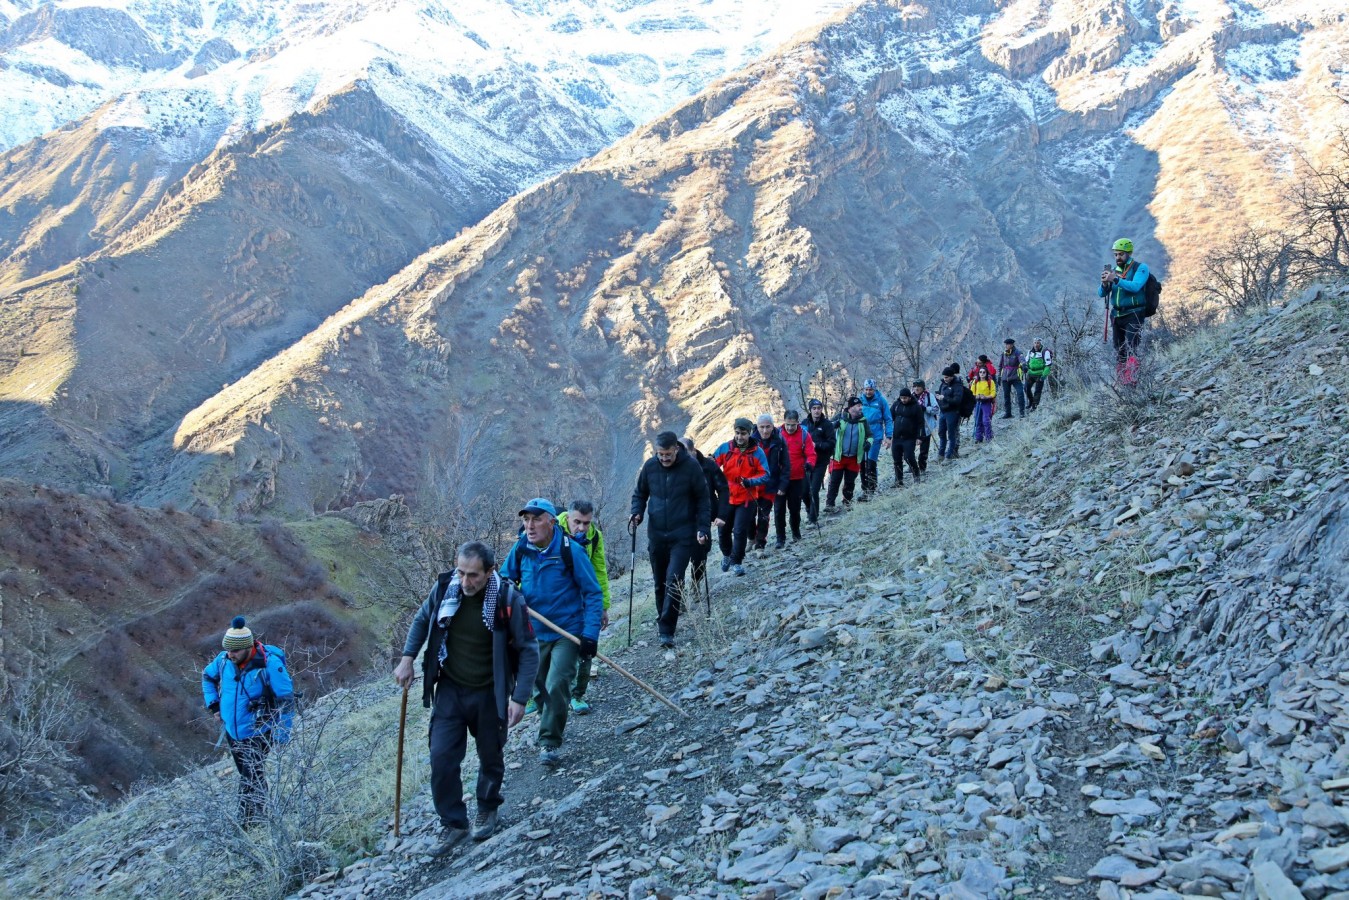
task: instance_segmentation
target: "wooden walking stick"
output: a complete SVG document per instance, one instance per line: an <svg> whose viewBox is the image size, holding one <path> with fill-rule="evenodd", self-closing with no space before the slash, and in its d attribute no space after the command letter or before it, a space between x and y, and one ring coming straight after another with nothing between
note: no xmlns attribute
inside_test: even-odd
<svg viewBox="0 0 1349 900"><path fill-rule="evenodd" d="M687 718L688 714L677 705L648 684L626 670L605 655L597 653L596 657L609 666L621 675L647 692L664 704ZM551 630L577 645L581 644L580 639L566 631L532 608L528 608L529 615Z"/></svg>
<svg viewBox="0 0 1349 900"><path fill-rule="evenodd" d="M404 685L402 692L397 753L395 797L394 822L393 832L395 837L400 837L401 811L401 786L403 766L405 729L408 697L408 685Z"/></svg>

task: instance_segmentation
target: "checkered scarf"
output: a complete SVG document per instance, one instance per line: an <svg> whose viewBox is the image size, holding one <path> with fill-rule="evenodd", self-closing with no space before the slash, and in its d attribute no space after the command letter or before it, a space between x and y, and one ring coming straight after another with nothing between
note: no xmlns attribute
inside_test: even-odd
<svg viewBox="0 0 1349 900"><path fill-rule="evenodd" d="M437 620L443 630L459 608L462 596L459 576L456 571L447 588L437 614ZM483 622L489 631L494 631L494 626L498 595L501 588L501 580L498 574L494 571L489 574L483 605ZM443 641L439 651L438 660L443 665L447 652L446 646Z"/></svg>

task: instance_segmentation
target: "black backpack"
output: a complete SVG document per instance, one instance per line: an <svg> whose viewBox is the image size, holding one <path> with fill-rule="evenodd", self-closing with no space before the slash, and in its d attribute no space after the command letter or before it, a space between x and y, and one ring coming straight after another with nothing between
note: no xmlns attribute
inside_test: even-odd
<svg viewBox="0 0 1349 900"><path fill-rule="evenodd" d="M969 419L973 414L976 407L976 397L967 385L962 385L963 391L960 404L959 413L961 419Z"/></svg>
<svg viewBox="0 0 1349 900"><path fill-rule="evenodd" d="M1145 303L1143 314L1145 318L1154 316L1159 309L1162 284L1150 270L1142 290ZM1133 263L1134 271L1138 263Z"/></svg>

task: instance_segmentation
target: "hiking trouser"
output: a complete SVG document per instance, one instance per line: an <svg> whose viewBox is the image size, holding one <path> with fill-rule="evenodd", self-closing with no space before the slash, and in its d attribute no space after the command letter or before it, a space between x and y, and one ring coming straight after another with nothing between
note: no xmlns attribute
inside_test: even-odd
<svg viewBox="0 0 1349 900"><path fill-rule="evenodd" d="M862 491L868 494L876 492L879 486L878 481L878 460L868 458L862 462L861 476L862 480ZM873 446L880 446L878 443Z"/></svg>
<svg viewBox="0 0 1349 900"><path fill-rule="evenodd" d="M790 515L791 532L794 538L800 539L801 508L805 490L805 479L789 480L786 494L777 496L774 501L774 519L776 538L779 543L785 542L787 520Z"/></svg>
<svg viewBox="0 0 1349 900"><path fill-rule="evenodd" d="M1125 363L1130 356L1137 356L1145 319L1142 312L1138 311L1111 318L1112 340L1118 363Z"/></svg>
<svg viewBox="0 0 1349 900"><path fill-rule="evenodd" d="M468 828L469 820L463 798L461 771L469 734L474 738L479 764L476 791L477 804L480 811L496 809L504 802L501 791L505 772L504 749L507 737L507 724L498 714L493 686L476 689L464 688L443 676L437 680L429 729L431 791L436 811L443 827Z"/></svg>
<svg viewBox="0 0 1349 900"><path fill-rule="evenodd" d="M932 434L925 434L918 440L917 449L917 460L920 473L925 473L932 439Z"/></svg>
<svg viewBox="0 0 1349 900"><path fill-rule="evenodd" d="M738 564L743 561L750 530L753 528L757 509L757 501L752 499L743 504L730 506L731 513L729 521L719 529L719 545L723 556L730 557L733 563Z"/></svg>
<svg viewBox="0 0 1349 900"><path fill-rule="evenodd" d="M1019 415L1025 416L1026 398L1023 383L1020 378L1002 383L1004 406L1005 404L1004 418L1012 418L1012 402L1013 392L1015 392Z"/></svg>
<svg viewBox="0 0 1349 900"><path fill-rule="evenodd" d="M811 469L808 481L807 496L807 506L809 521L813 523L817 522L820 504L820 492L828 472L828 466L824 461L820 461Z"/></svg>
<svg viewBox="0 0 1349 900"><path fill-rule="evenodd" d="M991 441L993 437L994 400L990 399L978 399L974 414L974 439L976 443Z"/></svg>
<svg viewBox="0 0 1349 900"><path fill-rule="evenodd" d="M763 497L755 501L754 511L755 515L753 535L755 546L762 549L766 544L767 538L769 533L774 499L770 497Z"/></svg>
<svg viewBox="0 0 1349 900"><path fill-rule="evenodd" d="M535 688L539 701L540 726L538 736L538 744L545 749L556 749L561 746L568 716L571 685L575 679L578 664L580 659L578 646L567 639L539 640L539 664Z"/></svg>
<svg viewBox="0 0 1349 900"><path fill-rule="evenodd" d="M240 778L238 793L238 811L239 823L243 828L263 822L267 798L267 789L264 764L271 745L270 737L264 734L238 740L227 737L231 754Z"/></svg>
<svg viewBox="0 0 1349 900"><path fill-rule="evenodd" d="M893 440L891 450L894 466L896 485L902 486L904 481L903 467L906 462L916 483L920 473L920 469L915 450L918 439L914 438L901 439L897 438Z"/></svg>
<svg viewBox="0 0 1349 900"><path fill-rule="evenodd" d="M1028 401L1028 407L1033 410L1038 407L1045 385L1045 376L1028 376L1026 383L1026 389Z"/></svg>
<svg viewBox="0 0 1349 900"><path fill-rule="evenodd" d="M673 539L648 533L649 556L653 575L659 634L663 637L673 637L682 608L684 582L692 551L687 539Z"/></svg>
<svg viewBox="0 0 1349 900"><path fill-rule="evenodd" d="M846 458L842 460L835 460L830 465L830 479L826 502L826 506L832 508L835 504L841 483L844 503L851 504L853 497L857 476L860 471L860 464L852 458Z"/></svg>
<svg viewBox="0 0 1349 900"><path fill-rule="evenodd" d="M959 410L945 411L940 414L938 433L939 440L938 453L939 459L955 458L958 454L960 439L959 435L960 423Z"/></svg>

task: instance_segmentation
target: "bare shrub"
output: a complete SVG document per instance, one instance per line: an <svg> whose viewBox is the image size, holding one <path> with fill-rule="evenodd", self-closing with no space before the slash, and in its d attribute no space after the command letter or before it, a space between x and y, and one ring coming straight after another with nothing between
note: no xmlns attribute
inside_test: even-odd
<svg viewBox="0 0 1349 900"><path fill-rule="evenodd" d="M48 681L33 669L20 676L9 676L0 684L0 768L0 831L6 838L13 830L21 830L42 817L44 797L50 794L51 775L57 770L67 769L74 761L73 747L81 735L76 713L80 709L67 683Z"/></svg>
<svg viewBox="0 0 1349 900"><path fill-rule="evenodd" d="M1290 288L1303 283L1309 270L1309 261L1304 252L1299 249L1297 237L1277 230L1248 228L1206 258L1200 293L1202 298L1230 312L1237 313L1267 309L1283 299Z"/></svg>
<svg viewBox="0 0 1349 900"><path fill-rule="evenodd" d="M1054 354L1049 385L1052 395L1064 386L1073 389L1103 381L1104 313L1103 301L1094 295L1072 294L1065 291L1059 293L1053 302L1044 304L1041 316L1034 324L1034 328Z"/></svg>
<svg viewBox="0 0 1349 900"><path fill-rule="evenodd" d="M1153 419L1171 398L1171 391L1153 368L1146 366L1140 369L1133 383L1126 385L1113 380L1105 382L1100 395L1088 412L1088 419L1099 430L1107 432L1123 432L1135 430Z"/></svg>

